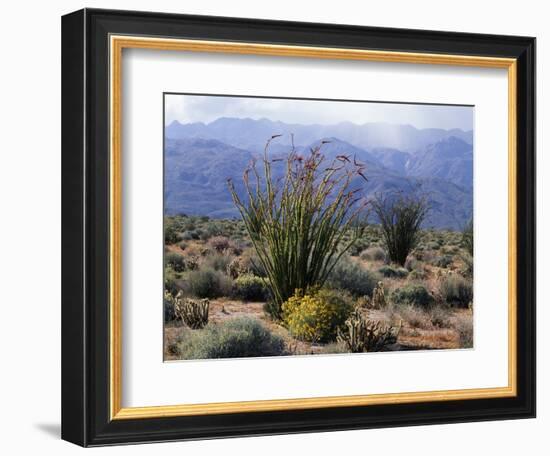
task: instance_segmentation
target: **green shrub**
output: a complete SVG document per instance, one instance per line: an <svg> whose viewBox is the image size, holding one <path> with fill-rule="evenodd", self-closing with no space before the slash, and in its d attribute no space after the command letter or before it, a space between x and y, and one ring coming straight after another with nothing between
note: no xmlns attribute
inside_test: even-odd
<svg viewBox="0 0 550 456"><path fill-rule="evenodd" d="M176 272L182 272L186 270L186 265L184 256L174 252L170 252L165 255L165 262L166 266L170 267Z"/></svg>
<svg viewBox="0 0 550 456"><path fill-rule="evenodd" d="M368 242L362 239L359 239L349 248L348 253L351 256L357 256L363 251L364 251L369 244Z"/></svg>
<svg viewBox="0 0 550 456"><path fill-rule="evenodd" d="M443 255L433 259L435 260L431 263L435 266L442 268L447 268L453 261L453 257L450 255Z"/></svg>
<svg viewBox="0 0 550 456"><path fill-rule="evenodd" d="M454 325L459 337L459 344L461 348L473 348L474 331L472 318L457 318Z"/></svg>
<svg viewBox="0 0 550 456"><path fill-rule="evenodd" d="M214 250L219 253L226 251L231 247L230 239L224 236L216 236L211 238L210 238L208 242L209 246Z"/></svg>
<svg viewBox="0 0 550 456"><path fill-rule="evenodd" d="M426 278L426 274L425 270L421 269L414 269L409 273L408 277L410 280L417 281L422 280Z"/></svg>
<svg viewBox="0 0 550 456"><path fill-rule="evenodd" d="M390 300L396 304L411 304L426 308L430 306L434 303L434 299L424 285L420 284L408 284L396 289L391 294Z"/></svg>
<svg viewBox="0 0 550 456"><path fill-rule="evenodd" d="M233 296L244 301L263 301L266 299L268 291L265 282L262 278L249 274L240 275L235 281L233 288Z"/></svg>
<svg viewBox="0 0 550 456"><path fill-rule="evenodd" d="M283 319L291 334L298 339L313 342L325 342L335 340L338 330L345 322L353 310L351 303L335 290L322 289L315 293L303 294L298 291L295 295L283 304Z"/></svg>
<svg viewBox="0 0 550 456"><path fill-rule="evenodd" d="M284 341L280 336L273 334L257 320L247 317L237 317L218 324L210 325L199 331L187 331L177 344L178 355L184 359L202 359L276 356L285 354L284 349Z"/></svg>
<svg viewBox="0 0 550 456"><path fill-rule="evenodd" d="M382 248L378 246L374 246L367 249L363 251L360 255L361 260L366 261L386 261L386 256L385 252Z"/></svg>
<svg viewBox="0 0 550 456"><path fill-rule="evenodd" d="M230 295L232 287L232 280L224 274L209 268L199 270L191 271L186 274L184 282L185 290L190 294L199 298L215 298L221 296L226 296Z"/></svg>
<svg viewBox="0 0 550 456"><path fill-rule="evenodd" d="M164 299L163 301L164 319L165 322L169 322L174 320L176 319L176 315L173 301L168 299Z"/></svg>
<svg viewBox="0 0 550 456"><path fill-rule="evenodd" d="M455 305L462 307L467 307L469 303L473 301L473 286L471 281L457 274L452 274L443 278L440 285L440 292L444 299L448 304Z"/></svg>
<svg viewBox="0 0 550 456"><path fill-rule="evenodd" d="M348 257L344 256L336 265L329 276L327 283L329 287L347 291L355 296L363 296L365 295L372 296L372 291L376 286L379 279L378 275L362 267L359 263L352 260Z"/></svg>
<svg viewBox="0 0 550 456"><path fill-rule="evenodd" d="M207 256L206 260L204 261L204 265L208 268L213 269L217 271L224 271L222 272L228 271L228 265L232 262L233 258L232 256L226 253L214 253Z"/></svg>
<svg viewBox="0 0 550 456"><path fill-rule="evenodd" d="M473 223L473 219L470 220L466 225L463 230L462 235L461 244L472 257L474 254L474 242Z"/></svg>
<svg viewBox="0 0 550 456"><path fill-rule="evenodd" d="M394 267L390 265L385 265L378 269L378 271L382 276L390 278L403 278L408 276L408 270L402 267Z"/></svg>
<svg viewBox="0 0 550 456"><path fill-rule="evenodd" d="M181 240L179 235L175 227L171 224L166 224L164 231L164 241L166 245L176 244L177 242Z"/></svg>

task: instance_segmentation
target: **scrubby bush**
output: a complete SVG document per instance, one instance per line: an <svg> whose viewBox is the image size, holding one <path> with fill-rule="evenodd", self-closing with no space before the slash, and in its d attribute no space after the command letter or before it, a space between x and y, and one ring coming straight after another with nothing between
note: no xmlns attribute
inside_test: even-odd
<svg viewBox="0 0 550 456"><path fill-rule="evenodd" d="M255 253L252 249L249 249L244 251L240 257L239 256L240 260L242 271L246 272L250 272L256 276L265 278L267 275L262 263L259 257Z"/></svg>
<svg viewBox="0 0 550 456"><path fill-rule="evenodd" d="M206 268L200 270L190 271L187 273L184 281L185 290L190 294L199 298L215 298L221 296L226 296L230 294L232 287L232 282L230 278L223 273L210 268Z"/></svg>
<svg viewBox="0 0 550 456"><path fill-rule="evenodd" d="M434 303L434 299L425 286L418 283L416 284L408 284L394 290L391 294L390 300L396 304L410 304L426 308L430 306Z"/></svg>
<svg viewBox="0 0 550 456"><path fill-rule="evenodd" d="M429 316L431 324L435 327L440 328L449 328L453 325L449 317L449 312L447 308L439 306L434 306L429 312Z"/></svg>
<svg viewBox="0 0 550 456"><path fill-rule="evenodd" d="M285 354L284 349L284 341L280 336L273 334L257 320L247 317L237 317L218 324L212 324L199 331L186 331L176 345L179 357L186 359L205 359L274 356Z"/></svg>
<svg viewBox="0 0 550 456"><path fill-rule="evenodd" d="M441 255L443 256L436 257L432 262L433 265L442 268L447 268L453 261L453 257L450 255Z"/></svg>
<svg viewBox="0 0 550 456"><path fill-rule="evenodd" d="M471 317L467 317L463 316L455 319L454 327L458 333L459 340L459 344L461 348L473 348L473 343L474 333L473 322Z"/></svg>
<svg viewBox="0 0 550 456"><path fill-rule="evenodd" d="M411 271L420 267L420 263L419 259L412 255L408 255L407 260L406 259L404 267L409 271Z"/></svg>
<svg viewBox="0 0 550 456"><path fill-rule="evenodd" d="M474 244L473 223L473 219L471 219L466 225L463 230L462 235L461 244L472 257L474 254Z"/></svg>
<svg viewBox="0 0 550 456"><path fill-rule="evenodd" d="M369 243L363 239L359 239L348 249L348 254L352 256L358 256L361 252L365 250Z"/></svg>
<svg viewBox="0 0 550 456"><path fill-rule="evenodd" d="M449 304L456 305L462 307L467 307L469 303L473 301L473 286L471 281L457 274L452 274L443 278L440 284L440 292L444 299Z"/></svg>
<svg viewBox="0 0 550 456"><path fill-rule="evenodd" d="M176 272L182 272L186 270L186 265L184 256L174 252L170 252L165 255L165 262L166 266L170 267Z"/></svg>
<svg viewBox="0 0 550 456"><path fill-rule="evenodd" d="M422 280L426 278L426 274L425 270L421 269L414 269L409 273L408 278L413 281L417 281Z"/></svg>
<svg viewBox="0 0 550 456"><path fill-rule="evenodd" d="M233 296L244 301L261 301L265 300L268 293L265 282L263 279L248 273L238 276L234 283L233 290Z"/></svg>
<svg viewBox="0 0 550 456"><path fill-rule="evenodd" d="M336 265L331 272L328 279L327 284L332 288L345 290L355 296L361 296L365 295L372 296L372 292L374 288L379 280L379 276L364 268L357 262L352 260L348 257L343 257Z"/></svg>
<svg viewBox="0 0 550 456"><path fill-rule="evenodd" d="M383 276L389 278L403 278L408 276L408 270L402 267L396 267L389 265L384 265L378 269L378 272Z"/></svg>
<svg viewBox="0 0 550 456"><path fill-rule="evenodd" d="M360 255L361 260L366 261L386 261L386 255L383 249L379 246L375 246L367 249L363 251Z"/></svg>
<svg viewBox="0 0 550 456"><path fill-rule="evenodd" d="M219 253L223 252L227 250L231 247L231 244L230 239L224 236L216 236L211 238L210 238L208 242L209 246L214 250Z"/></svg>
<svg viewBox="0 0 550 456"><path fill-rule="evenodd" d="M164 241L166 245L169 245L174 244L181 240L179 235L175 227L171 224L166 224L164 230Z"/></svg>
<svg viewBox="0 0 550 456"><path fill-rule="evenodd" d="M313 342L325 342L335 340L338 328L342 326L353 310L352 304L340 293L334 290L322 289L314 293L303 294L299 291L287 301L283 305L283 320L292 335L298 339Z"/></svg>
<svg viewBox="0 0 550 456"><path fill-rule="evenodd" d="M225 272L228 271L228 265L232 262L233 258L232 256L226 253L214 253L208 256L204 261L204 265L209 268L211 268L217 271L221 271Z"/></svg>
<svg viewBox="0 0 550 456"><path fill-rule="evenodd" d="M176 315L173 300L167 299L166 298L163 300L164 320L165 322L169 322L174 320L176 319Z"/></svg>

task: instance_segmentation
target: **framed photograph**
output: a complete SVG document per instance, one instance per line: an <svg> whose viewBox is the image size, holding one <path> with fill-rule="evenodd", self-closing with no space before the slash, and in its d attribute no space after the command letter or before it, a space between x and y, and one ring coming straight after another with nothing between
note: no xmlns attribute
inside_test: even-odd
<svg viewBox="0 0 550 456"><path fill-rule="evenodd" d="M87 9L64 16L62 22L62 265L62 438L83 446L535 417L535 38Z"/></svg>

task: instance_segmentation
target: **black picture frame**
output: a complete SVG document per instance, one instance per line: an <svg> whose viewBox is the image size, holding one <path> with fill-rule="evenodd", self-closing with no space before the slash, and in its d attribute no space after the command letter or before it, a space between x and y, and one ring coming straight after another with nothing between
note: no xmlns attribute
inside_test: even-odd
<svg viewBox="0 0 550 456"><path fill-rule="evenodd" d="M62 20L62 438L81 446L93 446L145 442L404 426L535 417L535 93L535 38L459 33L231 18L88 9L65 15ZM517 395L512 397L260 412L118 420L110 420L109 280L109 37L114 34L246 42L459 55L517 58L517 232Z"/></svg>

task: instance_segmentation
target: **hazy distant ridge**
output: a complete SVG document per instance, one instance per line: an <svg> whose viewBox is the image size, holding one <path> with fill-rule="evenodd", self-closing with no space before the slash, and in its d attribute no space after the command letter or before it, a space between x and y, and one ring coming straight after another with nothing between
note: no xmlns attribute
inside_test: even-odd
<svg viewBox="0 0 550 456"><path fill-rule="evenodd" d="M174 122L165 128L165 208L167 213L184 213L220 217L234 217L238 215L227 190L226 178L232 178L242 192L242 173L252 158L262 151L268 138L276 134L284 135L275 140L270 149L271 154L280 155L288 152L292 133L297 150L306 152L323 139L330 140L322 149L328 160L342 153L353 155L366 164L367 183L360 182L365 194L398 190L406 192L419 191L427 193L431 196L432 210L427 226L461 228L472 215L472 186L473 164L472 133L461 130L419 129L406 125L341 123L333 126L288 124L266 120L221 118L209 124L198 123L182 124Z"/></svg>

